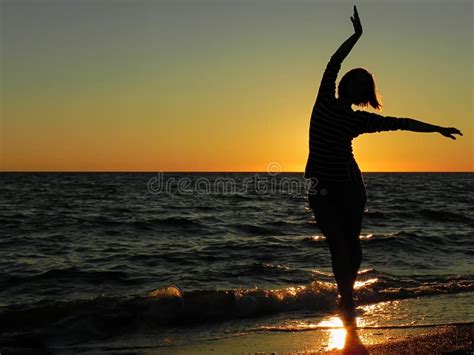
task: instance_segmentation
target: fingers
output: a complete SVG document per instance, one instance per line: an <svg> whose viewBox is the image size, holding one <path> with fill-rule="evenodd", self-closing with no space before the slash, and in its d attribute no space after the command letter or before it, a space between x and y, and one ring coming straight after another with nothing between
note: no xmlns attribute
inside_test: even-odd
<svg viewBox="0 0 474 355"><path fill-rule="evenodd" d="M462 132L459 130L453 127L446 127L448 128L444 128L444 132L442 132L442 136L443 135L449 138L456 140L455 134L462 136L463 136Z"/></svg>
<svg viewBox="0 0 474 355"><path fill-rule="evenodd" d="M442 132L441 134L445 137L450 138L455 140L456 138L450 133L452 132Z"/></svg>
<svg viewBox="0 0 474 355"><path fill-rule="evenodd" d="M448 129L449 130L442 131L438 133L440 133L445 137L450 138L454 140L456 140L456 137L452 135L455 134L453 131Z"/></svg>
<svg viewBox="0 0 474 355"><path fill-rule="evenodd" d="M457 129L453 127L450 127L449 129L449 133L452 134L457 134L462 136L463 135L460 130Z"/></svg>
<svg viewBox="0 0 474 355"><path fill-rule="evenodd" d="M357 9L357 8L354 4L354 18L357 18L358 20L359 17Z"/></svg>

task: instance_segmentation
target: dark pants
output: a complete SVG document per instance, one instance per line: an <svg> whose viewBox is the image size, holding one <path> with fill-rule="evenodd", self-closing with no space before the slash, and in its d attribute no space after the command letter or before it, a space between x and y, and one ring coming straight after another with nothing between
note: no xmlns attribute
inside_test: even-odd
<svg viewBox="0 0 474 355"><path fill-rule="evenodd" d="M314 213L317 223L328 243L331 254L333 270L341 297L342 306L353 307L353 289L362 258L362 252L359 238L361 230L363 213L367 199L364 185L356 183L326 184L321 182L312 187L308 197L310 206Z"/></svg>

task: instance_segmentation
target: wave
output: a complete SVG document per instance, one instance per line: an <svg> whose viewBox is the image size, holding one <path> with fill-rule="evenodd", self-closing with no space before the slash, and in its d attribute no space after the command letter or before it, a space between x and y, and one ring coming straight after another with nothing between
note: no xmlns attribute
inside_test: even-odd
<svg viewBox="0 0 474 355"><path fill-rule="evenodd" d="M267 227L259 225L253 224L246 224L240 223L229 226L236 230L239 234L250 235L264 235L262 236L271 235L287 235L287 233L280 228L278 228L271 226L267 226Z"/></svg>
<svg viewBox="0 0 474 355"><path fill-rule="evenodd" d="M329 326L319 325L312 323L305 323L300 321L298 324L288 325L262 326L247 330L254 332L262 331L269 332L296 332L318 330L325 330L337 328L341 326ZM452 322L450 323L438 323L416 324L383 325L378 325L374 326L366 325L362 326L358 325L357 329L377 330L390 329L406 329L427 328L431 328L443 326L453 326L474 325L474 322Z"/></svg>
<svg viewBox="0 0 474 355"><path fill-rule="evenodd" d="M156 218L132 220L122 220L118 217L113 218L102 216L100 217L96 217L90 218L80 217L76 220L74 220L75 223L79 222L85 224L89 224L112 228L114 227L138 229L143 230L170 229L175 230L200 230L206 227L200 222L189 218L177 216L162 218Z"/></svg>
<svg viewBox="0 0 474 355"><path fill-rule="evenodd" d="M385 213L377 211L368 211L364 212L364 218L373 219L390 219L390 216Z"/></svg>
<svg viewBox="0 0 474 355"><path fill-rule="evenodd" d="M160 219L156 219L148 221L142 223L146 223L157 226L156 225L169 227L192 228L198 228L203 227L201 223L197 221L183 217L167 217L169 218Z"/></svg>
<svg viewBox="0 0 474 355"><path fill-rule="evenodd" d="M464 233L453 233L441 235L427 235L420 231L411 232L401 231L390 233L375 233L361 234L359 238L364 246L371 247L380 247L384 248L399 247L403 247L407 252L410 251L426 250L426 248L433 248L439 251L440 246L460 247L459 250L466 254L470 252L469 246L474 246L474 241L472 235ZM302 242L312 244L321 245L326 243L326 239L322 234L302 238Z"/></svg>
<svg viewBox="0 0 474 355"><path fill-rule="evenodd" d="M3 282L17 285L23 283L27 283L41 281L47 281L76 282L79 280L82 282L94 284L100 284L107 280L107 282L123 283L130 284L134 283L127 273L122 271L100 270L99 271L93 270L81 270L72 266L71 268L53 269L37 274L24 276L14 275L5 276L7 278Z"/></svg>
<svg viewBox="0 0 474 355"><path fill-rule="evenodd" d="M153 326L175 326L219 320L238 319L292 311L308 310L322 312L330 312L334 310L337 291L334 282L315 281L305 285L297 285L273 289L252 288L250 289L182 291L179 287L172 285L152 290L143 295L128 297L99 297L92 299L65 301L43 301L32 304L18 304L2 308L0 314L0 333L40 329L53 324L58 327L78 326L82 324L98 324L104 332L114 332L132 327ZM360 280L356 284L355 296L359 305L418 297L474 291L474 276L460 276L421 280L410 278L404 278L378 272L374 268L361 271ZM259 267L272 269L274 267L263 264Z"/></svg>
<svg viewBox="0 0 474 355"><path fill-rule="evenodd" d="M438 222L452 222L471 223L474 221L462 213L458 213L451 211L441 210L423 209L418 212L424 218Z"/></svg>
<svg viewBox="0 0 474 355"><path fill-rule="evenodd" d="M406 203L399 205L389 205L393 212L386 212L367 210L364 214L364 218L370 221L379 221L386 220L401 219L409 221L420 217L422 220L426 220L438 222L456 222L469 224L473 224L473 219L462 212L451 211L447 210L437 210L424 208L420 210L413 208L412 211L406 211Z"/></svg>

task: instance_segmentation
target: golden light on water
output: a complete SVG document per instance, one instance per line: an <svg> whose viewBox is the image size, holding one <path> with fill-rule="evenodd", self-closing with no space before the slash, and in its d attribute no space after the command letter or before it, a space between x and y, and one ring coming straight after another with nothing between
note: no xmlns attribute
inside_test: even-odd
<svg viewBox="0 0 474 355"><path fill-rule="evenodd" d="M390 325L395 324L407 324L407 315L403 312L400 311L400 301L396 300L392 301L389 301L366 305L360 306L364 315L364 317L359 318L359 326L366 327L366 326L373 327Z"/></svg>
<svg viewBox="0 0 474 355"><path fill-rule="evenodd" d="M179 288L175 286L169 286L163 288L154 290L149 292L148 295L150 297L162 298L171 297L183 297Z"/></svg>
<svg viewBox="0 0 474 355"><path fill-rule="evenodd" d="M311 239L311 240L316 242L320 241L324 241L326 238L324 236L320 235L314 235L316 236L312 236Z"/></svg>
<svg viewBox="0 0 474 355"><path fill-rule="evenodd" d="M368 240L372 238L373 238L374 234L370 233L371 234L364 235L360 235L360 239L363 240Z"/></svg>
<svg viewBox="0 0 474 355"><path fill-rule="evenodd" d="M333 350L335 349L340 350L344 348L346 333L347 333L340 318L333 316L318 323L318 327L328 327L329 336L327 345L326 350Z"/></svg>
<svg viewBox="0 0 474 355"><path fill-rule="evenodd" d="M288 287L287 289L287 293L291 296L296 296L298 292L298 289L294 287Z"/></svg>
<svg viewBox="0 0 474 355"><path fill-rule="evenodd" d="M356 289L358 289L375 283L378 282L378 278L371 278L373 279L369 279L362 281L356 281L354 287Z"/></svg>

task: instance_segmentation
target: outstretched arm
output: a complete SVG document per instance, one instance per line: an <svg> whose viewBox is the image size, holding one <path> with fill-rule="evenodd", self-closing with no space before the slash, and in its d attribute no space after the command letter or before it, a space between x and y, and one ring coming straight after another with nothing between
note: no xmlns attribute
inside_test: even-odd
<svg viewBox="0 0 474 355"><path fill-rule="evenodd" d="M336 87L335 82L343 60L346 58L361 36L363 32L356 6L354 6L354 13L351 19L354 29L354 34L347 39L342 44L331 57L323 75L317 97L320 99L325 96L335 97L335 89Z"/></svg>
<svg viewBox="0 0 474 355"><path fill-rule="evenodd" d="M456 139L454 134L463 135L458 129L451 127L443 127L434 125L410 118L401 118L388 116L384 116L364 111L356 110L350 117L355 120L355 123L358 127L358 134L388 131L403 130L417 132L427 132L425 133L436 132L442 134L442 135L452 139Z"/></svg>
<svg viewBox="0 0 474 355"><path fill-rule="evenodd" d="M457 129L453 127L443 127L434 125L413 119L407 118L407 126L406 130L417 132L428 132L426 133L435 132L439 133L444 136L452 139L456 139L455 134L462 135L462 133Z"/></svg>

